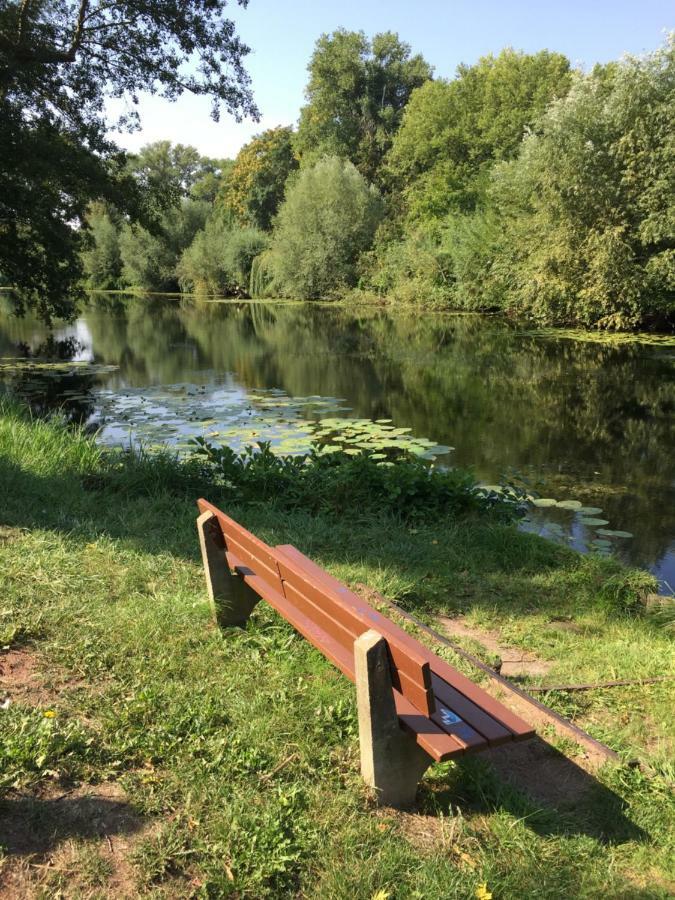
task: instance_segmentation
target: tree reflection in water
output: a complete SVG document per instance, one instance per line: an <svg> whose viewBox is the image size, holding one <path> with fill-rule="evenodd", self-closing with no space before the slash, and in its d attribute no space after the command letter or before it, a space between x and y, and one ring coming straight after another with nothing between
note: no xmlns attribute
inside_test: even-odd
<svg viewBox="0 0 675 900"><path fill-rule="evenodd" d="M94 363L116 364L120 370L102 379L110 390L187 382L221 381L228 372L242 388L278 388L293 396L317 395L344 398L356 417L389 418L417 434L456 448L452 461L473 467L478 476L493 484L502 474L523 474L546 496L577 499L590 506L601 507L612 528L632 531L636 537L625 543L625 553L635 563L656 568L675 581L675 465L672 454L675 404L674 349L633 343L598 343L529 332L516 323L488 317L350 308L324 304L260 303L216 303L94 295L81 317L91 336ZM7 346L7 335L17 335L18 323L6 314L0 318L0 346ZM62 384L52 380L44 404L56 404ZM88 376L71 375L69 384L91 387ZM80 399L70 407L82 415L92 408ZM33 336L41 330L35 322L26 326ZM561 523L572 519L557 511Z"/></svg>

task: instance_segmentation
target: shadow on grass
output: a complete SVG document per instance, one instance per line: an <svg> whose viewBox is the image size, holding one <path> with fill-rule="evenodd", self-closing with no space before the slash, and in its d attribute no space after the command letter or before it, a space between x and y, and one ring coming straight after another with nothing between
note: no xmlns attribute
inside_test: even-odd
<svg viewBox="0 0 675 900"><path fill-rule="evenodd" d="M99 790L93 790L85 794L48 799L20 796L10 797L0 800L0 845L8 855L27 856L47 854L67 839L107 839L116 835L137 833L145 824L129 803L110 794L104 784Z"/></svg>
<svg viewBox="0 0 675 900"><path fill-rule="evenodd" d="M454 777L437 780L431 778L420 790L420 813L433 816L449 815L458 809L466 816L504 810L541 836L566 836L584 834L605 845L616 845L630 841L645 842L650 840L650 834L627 818L628 804L617 794L562 753L540 738L536 737L529 741L504 745L461 761Z"/></svg>
<svg viewBox="0 0 675 900"><path fill-rule="evenodd" d="M534 832L552 835L585 834L607 844L647 840L650 836L627 818L625 801L549 745L537 739L526 744L499 748L480 758L467 758L447 780L430 780L421 792L421 814L434 816L451 813L452 807L480 812L493 812L502 808L527 823ZM169 554L196 561L200 558L195 523L197 511L194 500L201 494L222 505L218 492L204 485L187 486L190 494L161 492L146 496L132 496L127 492L114 493L109 487L71 475L41 477L0 456L0 482L10 486L0 526L50 529L86 542L104 535L124 542L143 552ZM403 573L409 583L423 582L436 574L434 554L440 552L410 538L409 552L404 553L405 529L396 539L380 523L367 520L357 509L343 520L251 506L227 511L269 543L292 543L324 564L363 564L389 568L395 573ZM505 570L526 577L542 567L552 570L566 566L570 553L500 529L492 544L475 551L470 563L483 574L498 575ZM48 801L28 801L16 814L33 815L42 802L42 814L47 822L57 807ZM444 573L447 579L464 551L464 544L448 549L456 558ZM76 804L70 826L66 816L66 830L79 828ZM2 825L7 818L0 812L0 844L7 842ZM523 560L519 560L517 550L527 543ZM491 594L483 602L496 603Z"/></svg>

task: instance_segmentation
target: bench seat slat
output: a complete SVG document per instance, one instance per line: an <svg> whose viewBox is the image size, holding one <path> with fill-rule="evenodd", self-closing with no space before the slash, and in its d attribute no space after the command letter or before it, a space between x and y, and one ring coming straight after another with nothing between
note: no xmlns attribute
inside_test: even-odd
<svg viewBox="0 0 675 900"><path fill-rule="evenodd" d="M233 555L230 556L231 561L244 581L312 644L333 663L354 683L355 679L353 654L327 633L300 610L287 598ZM420 712L417 708L398 691L393 689L396 708L400 723L403 728L413 734L418 744L433 758L439 762L460 756L465 752L466 746L446 732Z"/></svg>
<svg viewBox="0 0 675 900"><path fill-rule="evenodd" d="M440 762L459 757L466 752L466 748L451 735L444 731L430 719L423 714L399 692L395 690L394 694L397 713L399 717L399 721L403 728L415 736L417 742L435 761ZM488 747L486 742L483 747Z"/></svg>
<svg viewBox="0 0 675 900"><path fill-rule="evenodd" d="M418 651L430 664L432 676L432 686L441 688L438 699L461 717L492 744L496 745L510 739L525 740L536 734L530 725L449 664L442 660L422 644L418 644ZM333 587L340 586L340 582L291 545L280 545L277 549L303 566L317 578L321 578L324 583ZM443 687L443 683L451 690L449 694ZM388 638L388 631L383 631L384 636Z"/></svg>
<svg viewBox="0 0 675 900"><path fill-rule="evenodd" d="M434 674L454 688L463 696L480 707L492 718L511 732L513 740L525 740L534 736L535 731L531 726L484 690L449 664L429 651L429 659L432 666L432 678Z"/></svg>
<svg viewBox="0 0 675 900"><path fill-rule="evenodd" d="M483 736L492 747L512 740L512 732L485 712L433 672L432 673L432 685L437 703L448 708L457 714L469 725Z"/></svg>
<svg viewBox="0 0 675 900"><path fill-rule="evenodd" d="M465 750L475 752L488 746L487 739L453 711L436 698L436 709L430 718L444 731L455 739Z"/></svg>

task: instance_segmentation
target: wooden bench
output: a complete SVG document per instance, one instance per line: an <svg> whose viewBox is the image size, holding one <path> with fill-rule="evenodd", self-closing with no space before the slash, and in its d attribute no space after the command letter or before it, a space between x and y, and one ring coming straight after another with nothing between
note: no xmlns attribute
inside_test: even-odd
<svg viewBox="0 0 675 900"><path fill-rule="evenodd" d="M268 546L207 501L200 499L197 523L210 601L216 621L223 627L245 624L257 602L263 598L356 685L362 774L382 805L403 806L413 803L420 777L432 762L453 759L511 741L528 739L535 734L531 727L494 698L340 583L291 545Z"/></svg>

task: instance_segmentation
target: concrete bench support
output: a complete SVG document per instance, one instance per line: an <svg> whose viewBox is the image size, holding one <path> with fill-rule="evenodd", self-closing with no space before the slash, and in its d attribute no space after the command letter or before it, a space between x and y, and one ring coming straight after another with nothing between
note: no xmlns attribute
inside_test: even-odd
<svg viewBox="0 0 675 900"><path fill-rule="evenodd" d="M230 572L225 555L225 546L222 533L216 518L212 512L206 511L197 517L197 525L208 594L215 622L221 627L244 626L255 606L262 599L239 576Z"/></svg>
<svg viewBox="0 0 675 900"><path fill-rule="evenodd" d="M411 806L415 800L419 780L434 760L399 725L393 693L386 641L377 631L369 630L354 641L354 652L360 746L361 772L364 779L375 791L378 805L397 807Z"/></svg>

